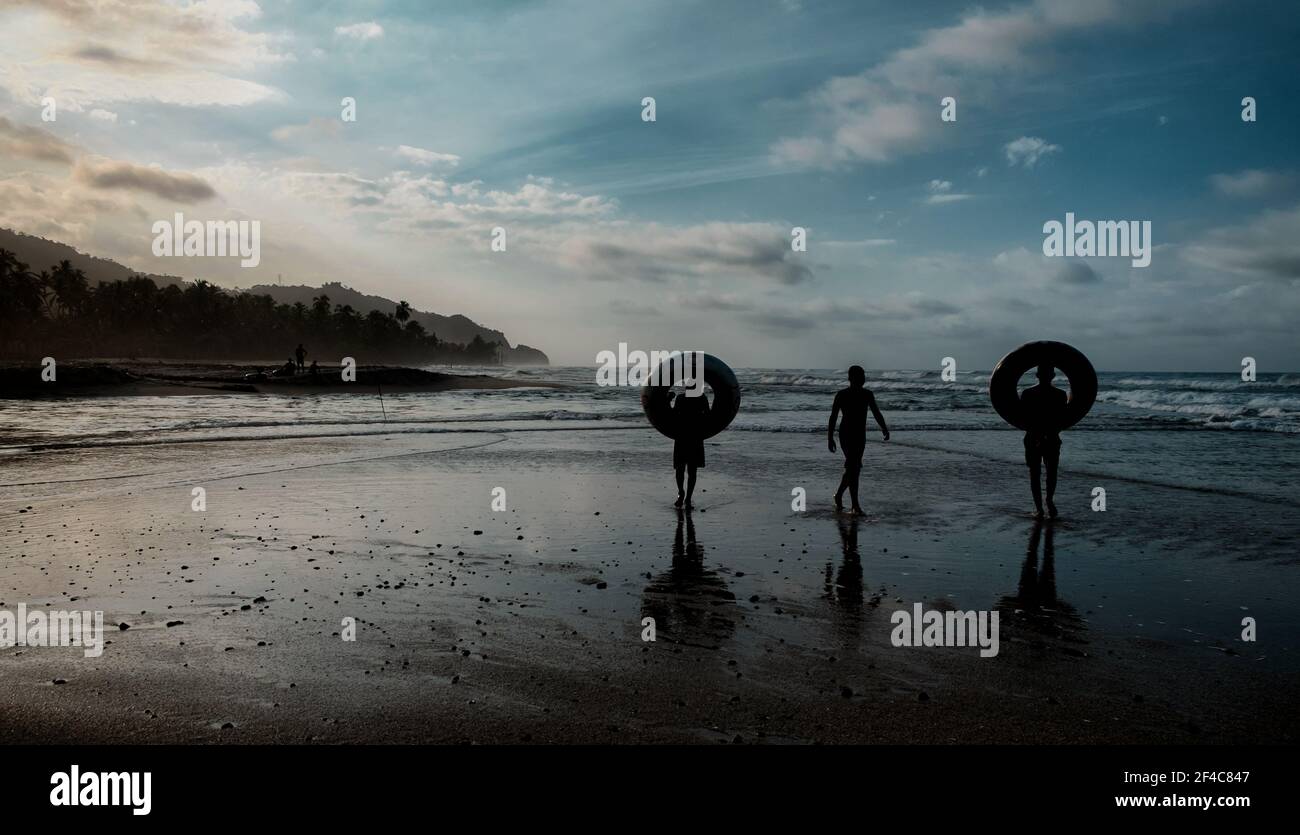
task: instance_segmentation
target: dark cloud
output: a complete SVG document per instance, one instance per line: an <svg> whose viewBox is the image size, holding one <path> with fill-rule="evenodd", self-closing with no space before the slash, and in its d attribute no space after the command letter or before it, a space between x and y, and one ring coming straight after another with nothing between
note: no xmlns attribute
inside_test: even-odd
<svg viewBox="0 0 1300 835"><path fill-rule="evenodd" d="M1057 281L1073 285L1085 285L1099 283L1102 279L1089 265L1081 261L1073 260L1065 262L1056 274Z"/></svg>
<svg viewBox="0 0 1300 835"><path fill-rule="evenodd" d="M204 180L191 174L169 172L159 169L136 165L128 162L103 159L89 160L83 159L78 161L73 173L74 178L82 183L98 189L140 191L179 203L196 203L216 196L215 189Z"/></svg>

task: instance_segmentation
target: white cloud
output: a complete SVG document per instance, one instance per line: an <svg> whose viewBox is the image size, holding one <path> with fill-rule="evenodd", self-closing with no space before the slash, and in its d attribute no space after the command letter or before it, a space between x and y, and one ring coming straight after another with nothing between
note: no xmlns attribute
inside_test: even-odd
<svg viewBox="0 0 1300 835"><path fill-rule="evenodd" d="M1050 154L1060 152L1062 147L1050 143L1038 137L1022 136L1004 145L1004 152L1009 166L1021 165L1026 168L1032 168L1044 157Z"/></svg>
<svg viewBox="0 0 1300 835"><path fill-rule="evenodd" d="M396 152L400 157L418 165L429 167L439 164L454 166L459 165L460 157L454 154L437 152L417 147L405 145L399 145Z"/></svg>
<svg viewBox="0 0 1300 835"><path fill-rule="evenodd" d="M940 205L964 201L970 198L974 195L963 193L952 193L953 184L946 180L932 179L925 187L931 193L922 201L927 205Z"/></svg>
<svg viewBox="0 0 1300 835"><path fill-rule="evenodd" d="M112 123L118 122L118 113L96 108L90 111L89 115L92 119Z"/></svg>
<svg viewBox="0 0 1300 835"><path fill-rule="evenodd" d="M1249 169L1231 174L1225 173L1215 174L1210 177L1210 183L1218 193L1227 197L1243 199L1262 197L1283 190L1294 182L1294 175L1290 172L1283 172L1254 169Z"/></svg>
<svg viewBox="0 0 1300 835"><path fill-rule="evenodd" d="M815 128L803 136L781 138L771 148L773 160L781 164L825 167L847 162L884 162L901 155L925 150L938 136L940 98L960 88L963 103L988 104L1008 95L1008 86L1045 68L1056 58L1051 47L1058 40L1101 27L1127 25L1146 19L1158 19L1179 8L1175 0L1156 0L1138 5L1109 0L1083 4L1073 0L1037 0L1000 12L977 10L967 13L957 24L925 31L916 45L894 52L879 63L856 76L832 78L803 99Z"/></svg>
<svg viewBox="0 0 1300 835"><path fill-rule="evenodd" d="M381 38L384 34L384 27L373 21L367 21L343 26L339 26L334 29L335 35L355 39L359 41L366 41Z"/></svg>

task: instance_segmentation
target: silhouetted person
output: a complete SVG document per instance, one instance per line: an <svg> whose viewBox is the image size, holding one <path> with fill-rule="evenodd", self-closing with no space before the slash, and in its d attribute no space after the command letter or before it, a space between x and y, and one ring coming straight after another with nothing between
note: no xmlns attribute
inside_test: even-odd
<svg viewBox="0 0 1300 835"><path fill-rule="evenodd" d="M835 434L837 419L843 414L839 427L840 444L845 458L845 470L835 496L835 508L842 511L842 497L846 488L850 491L853 515L865 515L859 503L859 480L866 441L866 417L869 410L879 426L886 441L891 436L872 392L864 387L866 376L863 367L853 365L848 372L850 386L836 393L828 426L828 447L831 452L836 452Z"/></svg>
<svg viewBox="0 0 1300 835"><path fill-rule="evenodd" d="M1048 363L1038 366L1037 375L1039 384L1023 391L1020 396L1028 424L1024 438L1025 460L1030 470L1030 481L1035 509L1035 518L1043 518L1043 503L1040 483L1042 463L1046 463L1047 510L1050 516L1055 519L1058 514L1053 501L1056 484L1061 442L1059 433L1060 419L1069 399L1065 392L1050 384L1055 375L1053 367Z"/></svg>
<svg viewBox="0 0 1300 835"><path fill-rule="evenodd" d="M278 376L293 376L296 372L296 366L293 359L289 358L283 366L282 365L276 374Z"/></svg>
<svg viewBox="0 0 1300 835"><path fill-rule="evenodd" d="M318 363L314 359L309 369L310 374L317 375L319 370Z"/></svg>
<svg viewBox="0 0 1300 835"><path fill-rule="evenodd" d="M295 352L297 368L298 372L305 370L305 360L306 352L304 346L300 343Z"/></svg>
<svg viewBox="0 0 1300 835"><path fill-rule="evenodd" d="M706 396L702 393L697 396L689 396L684 393L677 395L672 407L677 436L674 441L673 463L678 491L675 507L692 507L692 498L697 478L697 468L706 466L703 438L703 427L709 411L709 404ZM684 475L687 482L683 490Z"/></svg>

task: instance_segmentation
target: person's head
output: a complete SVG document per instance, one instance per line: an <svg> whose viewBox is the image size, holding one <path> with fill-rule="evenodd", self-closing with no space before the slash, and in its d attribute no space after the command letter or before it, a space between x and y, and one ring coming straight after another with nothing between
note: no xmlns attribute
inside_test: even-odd
<svg viewBox="0 0 1300 835"><path fill-rule="evenodd" d="M851 385L856 388L860 388L865 385L866 378L865 371L861 366L853 365L848 369L848 378Z"/></svg>
<svg viewBox="0 0 1300 835"><path fill-rule="evenodd" d="M1038 366L1037 373L1037 377L1040 382L1044 384L1049 384L1054 378L1055 374L1054 367L1049 363L1043 363Z"/></svg>

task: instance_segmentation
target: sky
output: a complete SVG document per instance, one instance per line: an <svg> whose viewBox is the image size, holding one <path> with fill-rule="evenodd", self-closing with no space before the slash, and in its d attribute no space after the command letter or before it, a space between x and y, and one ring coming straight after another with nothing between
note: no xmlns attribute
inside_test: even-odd
<svg viewBox="0 0 1300 835"><path fill-rule="evenodd" d="M1300 57L1294 3L1214 0L1044 0L985 4L856 0L316 1L0 0L0 225L53 239L142 270L228 285L342 283L443 314L462 313L566 364L592 365L602 349L708 350L736 367L938 369L947 356L961 369L986 369L1024 340L1058 338L1083 350L1100 370L1238 370L1249 355L1263 372L1300 370ZM261 263L245 269L236 257L155 258L152 225L177 213L194 220L259 220ZM1151 265L1135 268L1128 257L1045 257L1044 224L1070 214L1087 221L1150 221ZM793 228L806 229L806 252L792 247ZM1255 121L1242 120L1243 97L1255 99ZM505 229L505 251L492 251L493 228ZM355 99L355 121L344 120L343 98ZM944 98L955 99L955 120L943 119ZM654 97L655 120L643 119L645 97Z"/></svg>

